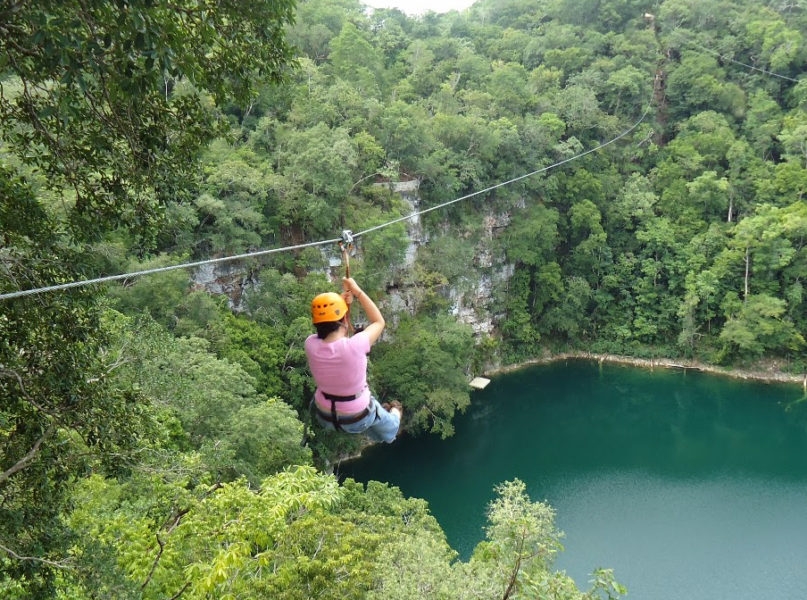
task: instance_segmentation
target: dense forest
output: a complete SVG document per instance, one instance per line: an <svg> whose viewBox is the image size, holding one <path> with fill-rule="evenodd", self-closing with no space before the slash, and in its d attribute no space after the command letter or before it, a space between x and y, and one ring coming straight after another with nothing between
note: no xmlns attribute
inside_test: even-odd
<svg viewBox="0 0 807 600"><path fill-rule="evenodd" d="M8 1L0 4L0 511L0 594L5 598L615 598L624 592L609 570L595 569L587 592L551 565L561 546L551 507L529 498L520 480L500 483L488 510L486 537L468 561L460 561L425 503L382 483L339 482L330 472L334 460L360 450L361 440L312 427L307 407L313 389L301 344L312 331L308 302L317 291L336 290L344 270L335 241L345 229L357 233L352 273L377 299L391 326L371 355L371 382L379 398L403 401L406 435L452 435L454 415L469 406L469 375L554 352L589 351L640 357L675 357L735 367L768 360L793 373L807 371L807 79L806 0L480 0L466 11L410 17L397 10L368 10L357 0L68 0L57 2ZM30 294L17 292L163 267L159 273ZM175 266L220 258L210 273Z"/></svg>

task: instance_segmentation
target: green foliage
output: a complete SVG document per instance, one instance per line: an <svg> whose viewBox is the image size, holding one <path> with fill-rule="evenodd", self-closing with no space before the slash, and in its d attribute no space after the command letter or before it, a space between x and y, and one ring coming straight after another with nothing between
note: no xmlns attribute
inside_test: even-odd
<svg viewBox="0 0 807 600"><path fill-rule="evenodd" d="M418 260L428 271L442 274L453 287L461 287L462 279L467 276L474 259L474 247L472 241L459 236L447 236L439 237L421 249L418 255Z"/></svg>
<svg viewBox="0 0 807 600"><path fill-rule="evenodd" d="M262 72L270 79L278 81L293 55L283 36L283 27L293 19L293 2L252 1L246 6L241 2L218 2L214 9L195 2L172 3L164 1L132 6L101 1L14 5L3 10L3 20L7 25L0 46L2 70L22 80L22 92L15 97L3 96L0 106L3 139L17 156L46 175L45 183L58 193L66 186L74 192L74 202L69 210L71 231L78 239L97 238L110 226L130 227L146 244L150 244L161 208L181 194L192 177L199 148L223 131L207 97L220 106L230 98L245 106L255 93L255 72Z"/></svg>
<svg viewBox="0 0 807 600"><path fill-rule="evenodd" d="M346 23L338 35L331 40L329 58L335 74L344 80L349 82L364 96L378 96L382 87L382 59L377 51L360 33L352 23Z"/></svg>
<svg viewBox="0 0 807 600"><path fill-rule="evenodd" d="M54 566L60 563L71 536L59 519L68 484L75 475L93 466L111 474L122 471L132 460L141 436L147 435L151 421L137 389L115 387L108 378L118 365L108 351L115 334L101 319L102 310L92 291L85 289L32 299L20 298L5 301L0 319L0 529L0 540L7 555L1 561L0 581L13 580L25 596L46 597L52 593ZM7 216L2 234L0 290L7 292L26 286L59 283L81 277L82 258L52 233L51 223L29 185L4 170L0 171L0 215Z"/></svg>
<svg viewBox="0 0 807 600"><path fill-rule="evenodd" d="M240 365L255 378L256 387L259 391L268 395L275 395L284 393L284 383L281 376L286 367L285 363L288 346L282 335L282 331L267 325L228 313L221 324L223 329L216 344L221 348L220 355Z"/></svg>
<svg viewBox="0 0 807 600"><path fill-rule="evenodd" d="M383 399L403 401L407 431L451 435L453 416L468 405L467 375L491 363L529 359L550 347L647 355L672 354L728 362L783 356L796 368L804 364L807 170L804 11L768 3L666 0L651 9L636 0L481 1L467 11L412 19L393 9L367 14L357 0L311 0L292 2L17 3L0 8L0 68L0 290L7 291L227 254L333 238L341 229L365 230L444 203L584 153L642 123L608 147L424 216L416 256L407 255L409 223L398 222L362 237L353 272L380 299L389 327L372 356L372 383ZM316 292L339 289L338 249L312 247L227 267L241 294L232 298L192 290L186 271L172 271L95 291L85 288L6 302L0 312L0 545L0 595L12 597L192 597L363 598L480 597L611 598L623 593L607 570L593 573L594 589L582 595L567 577L550 571L559 538L548 507L530 502L518 481L498 487L485 540L468 563L459 562L424 503L381 485L337 484L304 465L358 452L363 439L305 426L311 385L301 344L311 332L308 303ZM493 336L476 335L456 317L470 307L493 322ZM419 180L417 197L404 199L379 182Z"/></svg>
<svg viewBox="0 0 807 600"><path fill-rule="evenodd" d="M187 273L175 270L140 278L134 278L123 285L110 287L109 294L120 311L129 314L147 313L155 320L168 328L173 328L176 323L176 314L185 301L189 286ZM177 257L162 256L141 262L130 261L129 268L132 272L163 267L173 262Z"/></svg>
<svg viewBox="0 0 807 600"><path fill-rule="evenodd" d="M257 482L263 476L280 471L289 465L303 465L311 463L311 451L302 445L303 435L303 425L298 419L294 410L278 398L270 398L266 403L242 408L233 415L228 433L235 450L235 471L244 474L252 481Z"/></svg>
<svg viewBox="0 0 807 600"><path fill-rule="evenodd" d="M156 448L193 449L199 451L211 472L224 480L246 475L252 483L291 464L310 464L311 450L302 446L303 426L292 409L277 398L267 398L255 390L255 380L238 364L211 354L208 341L197 338L176 338L148 319L137 321L111 312L109 318L118 324L118 343L112 350L117 365L115 380L121 387L138 389L162 424L162 436L150 442Z"/></svg>
<svg viewBox="0 0 807 600"><path fill-rule="evenodd" d="M452 418L456 412L463 412L470 402L467 383L463 372L470 364L472 341L469 329L451 321L444 316L431 320L406 320L401 322L396 330L394 342L380 342L373 354L373 370L377 391L381 397L400 400L405 408L406 427L414 433L425 431L438 433L445 438L453 434Z"/></svg>
<svg viewBox="0 0 807 600"><path fill-rule="evenodd" d="M468 563L459 562L424 500L404 498L399 490L373 481L365 487L350 480L338 487L335 479L301 466L264 479L259 490L250 489L241 481L211 487L166 473L161 476L144 473L124 485L95 476L85 480L75 489L75 507L68 519L81 541L75 548L78 568L65 574L65 581L75 598L89 598L96 592L125 597L157 598L181 592L189 598L226 597L253 598L383 598L412 599L424 597L471 598L512 588L507 597L526 597L542 589L541 596L555 599L594 598L602 591L625 593L608 572L596 571L593 591L582 595L565 574L552 572L552 559L560 544L552 510L544 504L530 502L519 480L497 486L497 496L490 506L486 542L481 543ZM82 548L93 548L94 555L78 554Z"/></svg>
<svg viewBox="0 0 807 600"><path fill-rule="evenodd" d="M554 512L545 504L531 502L526 494L526 486L519 479L496 486L497 496L488 508L488 525L486 529L486 541L478 544L464 574L475 579L476 589L487 589L490 595L504 590L503 598L527 596L547 587L571 587L564 574L551 574L549 567L560 548L560 533L554 528Z"/></svg>
<svg viewBox="0 0 807 600"><path fill-rule="evenodd" d="M746 357L759 358L772 348L795 350L802 348L805 343L803 335L796 330L792 322L784 318L786 301L762 294L749 296L737 311L728 318L720 334L720 339L724 346L724 353L729 356L734 352Z"/></svg>
<svg viewBox="0 0 807 600"><path fill-rule="evenodd" d="M182 481L151 478L150 483L136 481L123 485L95 477L87 479L77 490L76 510L71 514L71 522L78 533L115 557L115 563L106 567L123 574L126 580L137 586L143 598L161 598L179 593L190 598L261 597L288 582L284 567L289 561L282 551L295 528L295 522L311 513L319 515L336 503L341 494L333 477L318 474L312 467L297 467L264 479L259 490L252 490L241 480L212 487L202 484L187 490ZM91 597L92 588L84 588L85 597Z"/></svg>
<svg viewBox="0 0 807 600"><path fill-rule="evenodd" d="M546 207L541 204L536 204L528 209L526 214L519 214L519 217L507 231L508 238L503 244L509 260L530 267L537 267L551 260L558 240L558 214L556 210Z"/></svg>
<svg viewBox="0 0 807 600"><path fill-rule="evenodd" d="M205 167L203 191L193 202L198 218L197 237L204 246L205 254L216 253L238 254L263 245L264 240L270 237L271 229L268 221L269 193L274 181L268 168L254 152L244 147L234 148L219 141L205 158Z"/></svg>
<svg viewBox="0 0 807 600"><path fill-rule="evenodd" d="M515 480L496 487L496 497L489 506L486 541L479 544L468 562L456 561L454 552L446 545L444 537L423 507L401 499L389 506L383 499L394 499L393 491L370 483L359 507L375 521L378 515L386 514L382 524L394 531L395 536L383 536L379 555L383 566L378 576L378 584L366 597L375 598L412 599L426 597L467 599L483 597L575 599L608 597L616 598L625 593L625 589L615 581L609 571L601 570L594 573L594 588L584 595L565 573L551 571L553 559L560 546L560 534L554 526L554 512L546 504L529 501L523 482ZM363 503L371 498L377 505L372 509ZM356 490L347 482L351 497L355 498Z"/></svg>

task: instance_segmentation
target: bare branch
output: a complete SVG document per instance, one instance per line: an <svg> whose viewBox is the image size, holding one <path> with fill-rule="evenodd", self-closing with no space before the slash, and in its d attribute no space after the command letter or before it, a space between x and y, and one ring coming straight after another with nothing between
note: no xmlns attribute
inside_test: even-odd
<svg viewBox="0 0 807 600"><path fill-rule="evenodd" d="M140 589L144 590L152 578L165 548L165 543L157 532L155 535L159 548L159 549L155 557L148 575L144 582L141 584ZM163 525L162 529L164 529L170 534L176 526L178 526L183 516L189 512L190 512L190 508L179 511L167 522ZM187 586L186 586L175 597L182 593Z"/></svg>
<svg viewBox="0 0 807 600"><path fill-rule="evenodd" d="M31 463L38 453L42 442L50 436L56 428L55 424L51 424L44 434L37 440L32 448L14 465L1 474L0 475L0 484L4 483L8 479L17 472L23 469Z"/></svg>
<svg viewBox="0 0 807 600"><path fill-rule="evenodd" d="M0 550L4 551L11 557L16 560L37 562L61 569L68 569L73 567L67 562L59 562L37 557L23 556L14 551L2 544L0 544Z"/></svg>
<svg viewBox="0 0 807 600"><path fill-rule="evenodd" d="M518 541L516 552L516 560L511 573L507 587L503 596L503 600L508 600L515 590L517 583L519 573L521 568L526 535L526 530L522 528L520 537Z"/></svg>
<svg viewBox="0 0 807 600"><path fill-rule="evenodd" d="M184 592L190 585L190 582L186 582L184 586L173 596L168 600L175 600L181 596Z"/></svg>
<svg viewBox="0 0 807 600"><path fill-rule="evenodd" d="M155 535L159 548L158 552L152 564L151 568L147 577L140 587L143 591L152 578L161 557L163 553L165 544L164 543L158 534Z"/></svg>
<svg viewBox="0 0 807 600"><path fill-rule="evenodd" d="M20 388L21 393L28 402L38 410L43 413L56 420L58 420L58 416L34 400L27 392L22 376L16 371L9 369L0 369L0 376L12 377L16 379Z"/></svg>

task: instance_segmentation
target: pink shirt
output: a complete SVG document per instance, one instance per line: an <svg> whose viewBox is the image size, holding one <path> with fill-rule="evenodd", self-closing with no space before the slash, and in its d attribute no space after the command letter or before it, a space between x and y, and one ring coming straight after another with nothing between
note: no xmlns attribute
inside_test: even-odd
<svg viewBox="0 0 807 600"><path fill-rule="evenodd" d="M323 391L333 395L342 396L357 395L357 399L336 403L338 412L344 414L359 413L369 405L370 393L366 380L367 366L367 356L371 346L369 338L363 331L350 337L344 337L331 342L325 342L313 334L305 340L305 349L310 369L317 385L315 400L326 413L331 411L331 402L323 396Z"/></svg>

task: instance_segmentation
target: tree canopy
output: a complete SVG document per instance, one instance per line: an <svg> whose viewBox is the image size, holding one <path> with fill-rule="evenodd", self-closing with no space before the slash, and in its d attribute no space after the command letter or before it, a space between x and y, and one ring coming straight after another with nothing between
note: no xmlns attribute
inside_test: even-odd
<svg viewBox="0 0 807 600"><path fill-rule="evenodd" d="M775 359L797 373L807 369L807 207L806 13L799 3L705 0L480 0L467 10L411 17L395 9L368 10L357 0L142 0L41 2L13 1L0 5L0 293L272 248L289 251L213 266L0 301L0 594L10 598L173 597L479 597L611 598L623 593L608 570L594 573L594 589L584 593L551 566L559 545L551 508L529 499L520 481L502 482L490 507L487 536L468 561L459 560L423 502L380 483L337 482L328 472L334 461L359 451L363 441L312 427L307 408L313 385L301 345L311 332L307 304L316 292L339 287L339 248L297 246L368 228L350 259L354 274L379 303L390 325L371 355L371 384L382 399L403 401L409 434L451 436L454 416L469 406L468 375L561 349L676 357L735 366Z"/></svg>

